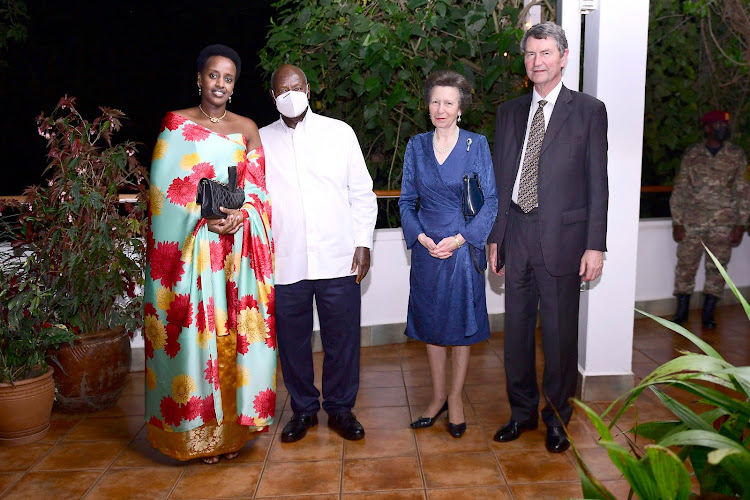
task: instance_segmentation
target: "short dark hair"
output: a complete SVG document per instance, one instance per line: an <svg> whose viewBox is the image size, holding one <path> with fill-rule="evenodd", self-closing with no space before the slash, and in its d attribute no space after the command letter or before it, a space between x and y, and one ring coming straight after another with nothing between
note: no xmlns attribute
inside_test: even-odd
<svg viewBox="0 0 750 500"><path fill-rule="evenodd" d="M459 101L459 107L462 112L466 112L471 104L472 96L472 86L464 76L454 71L448 70L441 70L430 74L427 78L424 85L424 99L427 106L429 106L431 95L433 88L437 86L452 87L458 89L460 98Z"/></svg>
<svg viewBox="0 0 750 500"><path fill-rule="evenodd" d="M213 44L215 45L210 45L201 50L196 60L197 72L203 72L207 63L208 59L214 56L220 56L228 58L234 63L236 70L235 80L239 78L241 67L241 60L237 52L228 46L220 44Z"/></svg>
<svg viewBox="0 0 750 500"><path fill-rule="evenodd" d="M545 21L547 22L537 24L528 29L525 34L524 34L520 43L521 52L525 53L527 39L531 37L542 40L540 39L552 38L555 42L561 56L563 55L568 46L567 38L566 38L564 30L558 25L551 21Z"/></svg>

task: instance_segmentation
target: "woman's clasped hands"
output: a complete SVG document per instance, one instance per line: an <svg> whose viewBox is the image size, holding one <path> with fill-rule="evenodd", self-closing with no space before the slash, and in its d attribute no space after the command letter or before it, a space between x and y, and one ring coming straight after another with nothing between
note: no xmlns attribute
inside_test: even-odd
<svg viewBox="0 0 750 500"><path fill-rule="evenodd" d="M464 244L465 240L460 233L455 236L449 236L442 239L439 243L435 244L434 240L422 232L418 237L418 241L426 248L432 257L440 259L446 259L451 257L454 251Z"/></svg>
<svg viewBox="0 0 750 500"><path fill-rule="evenodd" d="M243 212L240 210L228 209L220 206L221 211L228 215L223 219L207 219L207 227L209 231L222 235L231 234L235 234L243 225L244 219Z"/></svg>

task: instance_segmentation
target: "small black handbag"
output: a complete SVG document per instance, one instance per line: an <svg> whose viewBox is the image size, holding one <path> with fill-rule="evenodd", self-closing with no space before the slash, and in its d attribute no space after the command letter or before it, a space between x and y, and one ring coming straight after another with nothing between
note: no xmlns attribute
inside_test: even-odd
<svg viewBox="0 0 750 500"><path fill-rule="evenodd" d="M465 220L478 214L484 204L484 199L477 172L472 175L466 174L463 176L462 191L462 210ZM483 273L486 269L486 260L482 259L483 267L480 268L476 255L476 249L469 243L469 251L471 254L473 264L478 273Z"/></svg>
<svg viewBox="0 0 750 500"><path fill-rule="evenodd" d="M237 181L237 166L228 166L228 183L225 184L211 179L205 178L200 179L197 190L196 203L201 204L201 217L208 219L226 218L227 215L218 209L222 207L229 209L237 209L241 208L244 202L244 192L238 188Z"/></svg>

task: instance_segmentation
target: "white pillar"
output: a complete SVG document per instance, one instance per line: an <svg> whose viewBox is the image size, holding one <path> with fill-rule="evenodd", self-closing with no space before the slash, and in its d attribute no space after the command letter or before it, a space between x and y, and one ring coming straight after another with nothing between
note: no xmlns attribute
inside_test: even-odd
<svg viewBox="0 0 750 500"><path fill-rule="evenodd" d="M585 16L585 42L583 62L583 91L600 99L607 107L609 123L608 135L609 149L609 197L607 251L602 277L587 292L582 292L579 334L579 368L582 378L581 394L584 399L610 399L621 394L624 389L632 386L632 353L640 190L645 80L647 52L649 0L632 0L626 1L602 0L598 8Z"/></svg>
<svg viewBox="0 0 750 500"><path fill-rule="evenodd" d="M581 12L578 0L562 0L557 3L557 23L562 27L565 32L568 43L569 52L566 66L563 73L563 84L568 88L576 91L580 90L579 74L580 70L581 28Z"/></svg>

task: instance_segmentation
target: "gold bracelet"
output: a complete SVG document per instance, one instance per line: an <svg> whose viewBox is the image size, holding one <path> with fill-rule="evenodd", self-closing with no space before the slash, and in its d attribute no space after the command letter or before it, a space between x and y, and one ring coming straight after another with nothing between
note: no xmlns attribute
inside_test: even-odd
<svg viewBox="0 0 750 500"><path fill-rule="evenodd" d="M461 248L462 245L459 240L457 236L454 236L454 239L457 245L457 248Z"/></svg>

